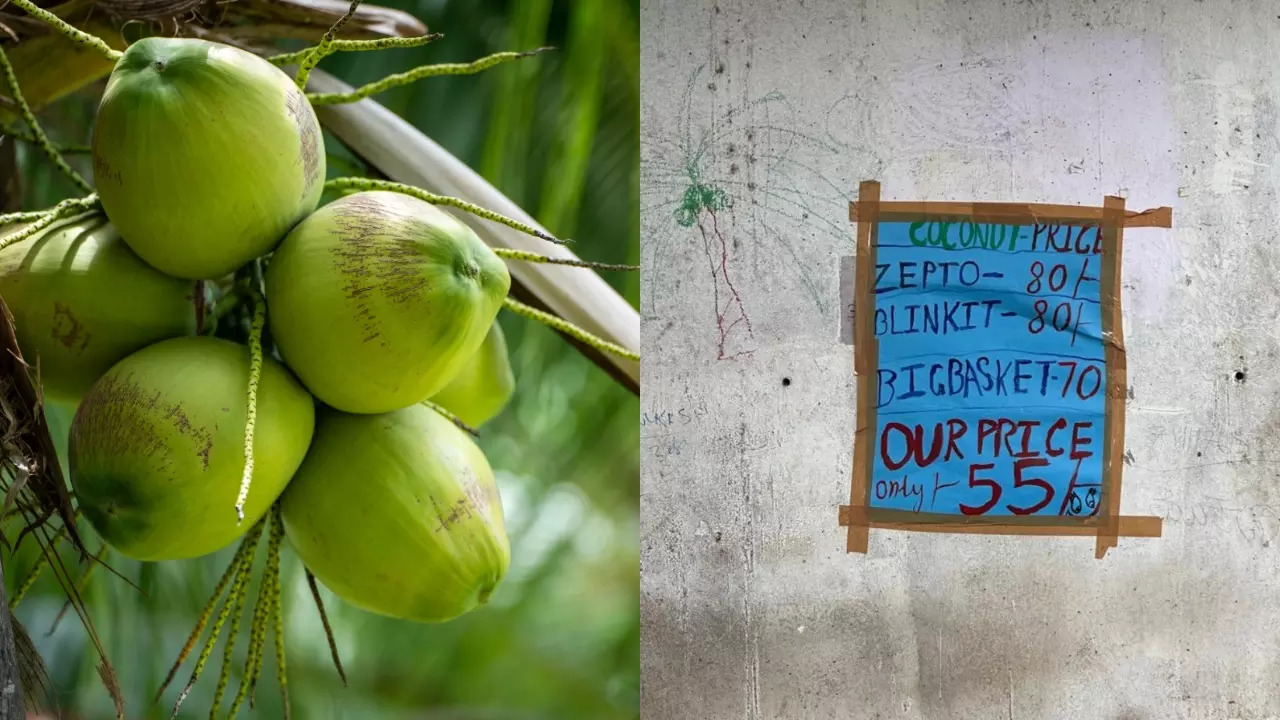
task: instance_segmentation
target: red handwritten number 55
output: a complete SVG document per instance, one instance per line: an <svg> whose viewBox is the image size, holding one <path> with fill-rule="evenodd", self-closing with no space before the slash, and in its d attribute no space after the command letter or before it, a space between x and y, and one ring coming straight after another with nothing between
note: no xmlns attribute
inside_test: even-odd
<svg viewBox="0 0 1280 720"><path fill-rule="evenodd" d="M1016 461L1013 468L1013 487L1018 488L1032 486L1040 488L1044 494L1043 499L1037 504L1027 507L1020 507L1010 504L1005 507L1014 515L1029 515L1040 511L1050 503L1054 495L1054 488L1045 479L1024 477L1023 473L1026 468L1047 466L1050 462L1044 458L1023 458ZM990 478L978 477L977 472L994 469L994 463L978 463L970 465L969 488L986 487L990 493L990 499L981 506L972 506L960 503L959 508L963 514L971 516L986 514L997 504L1002 494L1002 489L998 482Z"/></svg>

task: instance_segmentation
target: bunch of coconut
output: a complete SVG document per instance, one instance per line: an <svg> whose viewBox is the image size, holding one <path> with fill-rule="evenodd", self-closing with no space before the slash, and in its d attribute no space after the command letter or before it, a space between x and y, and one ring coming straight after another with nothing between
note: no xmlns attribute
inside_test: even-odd
<svg viewBox="0 0 1280 720"><path fill-rule="evenodd" d="M511 286L506 264L462 222L425 201L398 192L360 191L319 206L327 167L320 127L310 105L291 77L256 55L225 45L192 39L149 38L130 45L111 73L95 122L91 154L100 204L0 249L0 293L10 308L23 357L37 367L50 410L70 417L65 459L78 507L97 533L121 555L147 562L210 555L236 541L279 501L286 535L308 569L336 595L371 612L425 622L451 619L486 602L510 564L501 502L489 462L463 426L480 426L502 410L515 388L497 315Z"/></svg>

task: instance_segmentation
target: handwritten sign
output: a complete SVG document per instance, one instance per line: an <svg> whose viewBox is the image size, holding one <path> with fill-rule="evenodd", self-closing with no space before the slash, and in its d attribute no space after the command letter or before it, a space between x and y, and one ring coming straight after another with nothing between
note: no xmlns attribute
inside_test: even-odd
<svg viewBox="0 0 1280 720"><path fill-rule="evenodd" d="M859 414L850 505L841 508L841 524L849 527L849 551L865 552L869 527L950 532L1097 535L1098 558L1122 536L1160 536L1160 517L1119 516L1126 367L1121 318L1119 271L1124 226L1171 226L1169 208L1126 214L1123 199L1107 197L1102 207L980 203L880 203L878 183L864 183L850 216L858 222L859 244L854 283L854 338Z"/></svg>

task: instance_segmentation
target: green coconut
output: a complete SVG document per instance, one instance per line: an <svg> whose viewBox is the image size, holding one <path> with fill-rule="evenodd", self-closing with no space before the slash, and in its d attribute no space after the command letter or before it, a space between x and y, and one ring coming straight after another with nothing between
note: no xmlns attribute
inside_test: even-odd
<svg viewBox="0 0 1280 720"><path fill-rule="evenodd" d="M273 254L266 275L267 304L272 335L283 358L313 395L332 407L350 413L384 413L421 402L445 387L480 347L511 285L506 264L463 223L430 204L402 194L378 191L355 193L322 207L295 227Z"/></svg>
<svg viewBox="0 0 1280 720"><path fill-rule="evenodd" d="M496 321L490 328L480 348L446 387L432 397L431 401L448 410L472 427L479 427L500 413L514 394L515 380L509 359L504 334Z"/></svg>
<svg viewBox="0 0 1280 720"><path fill-rule="evenodd" d="M96 383L79 406L70 430L69 453L71 483L84 515L106 542L128 557L148 561L188 558L209 554L231 543L267 512L305 457L315 424L313 400L280 363L268 357L263 362L257 396L252 483L244 508L245 520L238 523L235 507L245 461L243 453L249 367L249 349L231 341L208 337L175 338L145 348L119 362Z"/></svg>
<svg viewBox="0 0 1280 720"><path fill-rule="evenodd" d="M197 39L148 37L129 46L111 73L96 116L92 139L94 178L105 212L138 255L161 271L181 278L208 279L223 276L273 248L291 227L318 206L326 170L322 134L313 109L288 75L260 57L231 46Z"/></svg>
<svg viewBox="0 0 1280 720"><path fill-rule="evenodd" d="M13 315L17 340L27 363L38 365L45 396L74 404L103 373L129 354L159 340L195 333L198 315L196 283L163 275L136 257L102 213L89 213L54 225L39 234L0 250L0 293Z"/></svg>
<svg viewBox="0 0 1280 720"><path fill-rule="evenodd" d="M366 610L391 617L422 622L442 622L484 605L507 571L511 559L501 503L492 470L481 451L469 437L441 415L420 405L381 415L350 415L322 407L318 415L316 433L310 452L282 497L282 515L289 540L309 570L340 598Z"/></svg>

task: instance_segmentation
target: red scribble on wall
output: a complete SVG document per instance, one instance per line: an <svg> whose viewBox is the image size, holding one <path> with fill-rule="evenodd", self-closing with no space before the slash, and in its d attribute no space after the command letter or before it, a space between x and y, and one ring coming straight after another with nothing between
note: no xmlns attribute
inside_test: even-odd
<svg viewBox="0 0 1280 720"><path fill-rule="evenodd" d="M718 217L713 209L705 208L706 214L710 217L711 233L709 234L703 221L699 218L697 225L704 241L704 249L712 271L713 281L713 298L715 305L718 334L719 332L717 360L731 359L745 355L750 355L753 351L741 351L726 355L727 341L734 328L740 324L744 325L748 336L752 336L752 326L739 293L730 277L728 270L728 245L718 225ZM728 296L722 305L720 287L722 281L726 287ZM718 244L718 251L713 245L712 236ZM716 255L720 258L717 264Z"/></svg>

